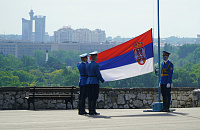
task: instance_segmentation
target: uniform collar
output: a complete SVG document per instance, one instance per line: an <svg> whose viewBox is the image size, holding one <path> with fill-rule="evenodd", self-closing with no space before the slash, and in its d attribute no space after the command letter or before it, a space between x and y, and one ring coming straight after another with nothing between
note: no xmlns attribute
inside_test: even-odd
<svg viewBox="0 0 200 130"><path fill-rule="evenodd" d="M169 61L169 60L165 61L163 62L166 63Z"/></svg>

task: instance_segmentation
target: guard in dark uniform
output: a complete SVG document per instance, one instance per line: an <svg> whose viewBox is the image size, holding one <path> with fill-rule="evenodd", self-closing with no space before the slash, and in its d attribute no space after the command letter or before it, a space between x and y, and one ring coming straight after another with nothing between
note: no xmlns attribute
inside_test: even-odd
<svg viewBox="0 0 200 130"><path fill-rule="evenodd" d="M92 61L88 64L87 65L87 71L88 75L87 82L86 82L88 86L88 100L89 114L92 115L98 115L101 113L97 113L96 110L96 103L98 98L99 92L99 79L103 84L104 80L100 72L99 66L96 62L98 58L97 56L97 52L96 51L91 53L90 53Z"/></svg>
<svg viewBox="0 0 200 130"><path fill-rule="evenodd" d="M160 83L161 91L163 99L163 109L161 111L167 112L171 111L168 109L170 108L171 96L171 85L172 81L173 69L173 65L168 59L168 58L170 54L169 52L163 51L163 60L164 60L162 64L161 65L161 74Z"/></svg>
<svg viewBox="0 0 200 130"><path fill-rule="evenodd" d="M88 94L88 90L87 88L86 81L88 77L86 69L87 59L87 53L80 55L81 61L82 62L77 64L79 65L77 65L80 75L79 84L80 92L79 97L78 112L79 115L88 114L85 110L85 100Z"/></svg>

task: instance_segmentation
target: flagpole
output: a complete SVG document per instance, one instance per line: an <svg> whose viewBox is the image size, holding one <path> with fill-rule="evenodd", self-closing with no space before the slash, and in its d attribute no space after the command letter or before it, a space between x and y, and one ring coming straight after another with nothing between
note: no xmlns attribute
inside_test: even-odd
<svg viewBox="0 0 200 130"><path fill-rule="evenodd" d="M159 17L159 0L157 0L157 11L158 15L157 13L158 17L158 63L159 73L158 86L158 101L160 104L160 88L159 84L160 76L160 30Z"/></svg>
<svg viewBox="0 0 200 130"><path fill-rule="evenodd" d="M163 108L163 103L160 102L160 90L159 81L161 76L160 71L161 73L160 68L160 29L159 25L160 27L159 22L159 0L157 0L157 11L158 15L157 13L158 17L158 64L159 72L158 87L158 102L154 103L152 103L152 106L153 110L145 110L142 112L158 112L162 110Z"/></svg>

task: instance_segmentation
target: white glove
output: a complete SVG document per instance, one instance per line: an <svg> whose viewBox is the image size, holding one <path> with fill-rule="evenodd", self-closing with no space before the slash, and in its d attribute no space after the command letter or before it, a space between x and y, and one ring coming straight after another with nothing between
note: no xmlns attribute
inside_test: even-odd
<svg viewBox="0 0 200 130"><path fill-rule="evenodd" d="M166 86L168 89L170 87L170 83L169 82Z"/></svg>

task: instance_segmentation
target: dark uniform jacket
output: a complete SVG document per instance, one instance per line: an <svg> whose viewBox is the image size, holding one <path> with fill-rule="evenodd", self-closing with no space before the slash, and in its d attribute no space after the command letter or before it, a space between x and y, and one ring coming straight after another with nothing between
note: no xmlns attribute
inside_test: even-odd
<svg viewBox="0 0 200 130"><path fill-rule="evenodd" d="M86 85L86 81L88 77L86 69L86 64L88 63L82 62L78 64L78 68L80 75L79 81L79 85L80 85L83 86L81 85Z"/></svg>
<svg viewBox="0 0 200 130"><path fill-rule="evenodd" d="M88 77L86 83L89 84L98 84L99 86L99 79L103 84L104 80L105 79L103 79L101 74L100 71L99 66L95 61L91 61L91 63L88 63L86 68L87 68Z"/></svg>

